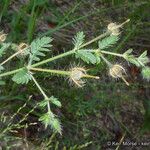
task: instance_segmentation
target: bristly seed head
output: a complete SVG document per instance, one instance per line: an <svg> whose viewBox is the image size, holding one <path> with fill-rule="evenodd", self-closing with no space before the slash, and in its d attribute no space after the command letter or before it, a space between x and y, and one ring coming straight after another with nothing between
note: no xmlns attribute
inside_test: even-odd
<svg viewBox="0 0 150 150"><path fill-rule="evenodd" d="M107 28L110 33L111 31L111 35L112 35L116 36L120 34L120 28L125 24L131 20L129 19L126 20L126 21L121 24L112 23L108 24Z"/></svg>
<svg viewBox="0 0 150 150"><path fill-rule="evenodd" d="M83 68L77 67L75 67L71 69L70 77L69 81L75 83L78 87L82 87L86 84L85 83L82 79L85 74L86 76L86 70Z"/></svg>
<svg viewBox="0 0 150 150"><path fill-rule="evenodd" d="M99 79L99 77L95 76L88 75L86 72L86 69L81 67L75 67L71 69L70 72L70 76L69 80L71 84L72 82L79 87L83 87L85 85L85 81L82 80L82 78L90 78Z"/></svg>
<svg viewBox="0 0 150 150"><path fill-rule="evenodd" d="M121 78L124 73L125 73L125 69L120 65L118 64L116 64L112 66L109 71L110 76L112 76L114 78Z"/></svg>
<svg viewBox="0 0 150 150"><path fill-rule="evenodd" d="M126 75L126 72L124 68L120 65L118 64L116 64L112 66L109 70L109 72L110 76L111 76L116 79L119 78L120 78L128 85L130 84L125 80L124 75L125 73Z"/></svg>
<svg viewBox="0 0 150 150"><path fill-rule="evenodd" d="M0 33L0 43L2 43L6 40L7 36L7 34L5 34L2 30Z"/></svg>

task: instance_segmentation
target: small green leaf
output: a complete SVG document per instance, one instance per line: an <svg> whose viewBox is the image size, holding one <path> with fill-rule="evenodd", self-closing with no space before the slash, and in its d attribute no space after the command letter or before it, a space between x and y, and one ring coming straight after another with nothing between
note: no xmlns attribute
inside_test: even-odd
<svg viewBox="0 0 150 150"><path fill-rule="evenodd" d="M46 100L41 100L43 101L39 102L39 106L43 108L46 106L49 101L50 100L44 99Z"/></svg>
<svg viewBox="0 0 150 150"><path fill-rule="evenodd" d="M125 52L124 53L123 55L128 55L132 53L133 51L133 49L129 49Z"/></svg>
<svg viewBox="0 0 150 150"><path fill-rule="evenodd" d="M44 114L39 118L39 122L40 120L45 126L46 129L50 123L51 119L50 113L48 112Z"/></svg>
<svg viewBox="0 0 150 150"><path fill-rule="evenodd" d="M119 40L118 36L110 35L112 36L109 36L98 42L99 48L101 50L105 49L113 45Z"/></svg>
<svg viewBox="0 0 150 150"><path fill-rule="evenodd" d="M60 134L62 134L62 128L59 120L55 117L51 122L51 124L50 124L53 130L59 133Z"/></svg>
<svg viewBox="0 0 150 150"><path fill-rule="evenodd" d="M147 51L144 51L138 58L139 63L143 66L149 62L149 58L147 56Z"/></svg>
<svg viewBox="0 0 150 150"><path fill-rule="evenodd" d="M148 80L149 82L150 78L150 67L146 67L148 66L142 68L142 74L143 78Z"/></svg>
<svg viewBox="0 0 150 150"><path fill-rule="evenodd" d="M97 62L97 58L93 53L89 51L80 50L76 52L76 58L80 58L81 59L85 62L89 64L89 63L96 64Z"/></svg>
<svg viewBox="0 0 150 150"><path fill-rule="evenodd" d="M31 43L31 47L30 62L31 60L34 61L40 61L40 57L39 59L40 56L44 57L45 56L44 52L46 52L50 51L49 48L53 45L49 44L52 42L52 38L48 37L41 37L43 38L39 38L35 40Z"/></svg>
<svg viewBox="0 0 150 150"><path fill-rule="evenodd" d="M1 47L0 48L0 58L10 46L12 44L8 43L3 43Z"/></svg>
<svg viewBox="0 0 150 150"><path fill-rule="evenodd" d="M147 55L147 51L145 51L139 56L142 58L146 57Z"/></svg>
<svg viewBox="0 0 150 150"><path fill-rule="evenodd" d="M78 50L83 43L84 41L85 36L83 32L78 32L77 34L73 39L73 43L75 47L76 50Z"/></svg>
<svg viewBox="0 0 150 150"><path fill-rule="evenodd" d="M56 98L53 96L52 95L49 99L52 103L59 107L61 107L62 106L60 101Z"/></svg>
<svg viewBox="0 0 150 150"><path fill-rule="evenodd" d="M24 69L18 72L13 76L12 80L18 84L26 84L32 79L30 75L26 69Z"/></svg>
<svg viewBox="0 0 150 150"><path fill-rule="evenodd" d="M45 126L45 128L47 128L49 124L53 130L61 134L62 132L62 130L61 125L59 121L51 111L49 112L48 112L43 115L39 118L39 122L40 120Z"/></svg>

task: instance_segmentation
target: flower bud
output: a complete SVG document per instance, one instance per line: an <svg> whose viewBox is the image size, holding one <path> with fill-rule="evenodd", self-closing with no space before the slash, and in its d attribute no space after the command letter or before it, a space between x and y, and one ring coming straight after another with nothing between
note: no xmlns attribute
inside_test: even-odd
<svg viewBox="0 0 150 150"><path fill-rule="evenodd" d="M120 34L120 29L119 29L117 24L115 23L110 23L107 28L109 32L110 30L111 34L112 35L116 36Z"/></svg>

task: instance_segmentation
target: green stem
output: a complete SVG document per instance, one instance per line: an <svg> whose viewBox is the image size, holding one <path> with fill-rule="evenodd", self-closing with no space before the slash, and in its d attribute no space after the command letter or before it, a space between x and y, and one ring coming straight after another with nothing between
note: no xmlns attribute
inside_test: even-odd
<svg viewBox="0 0 150 150"><path fill-rule="evenodd" d="M56 70L47 69L37 68L28 68L31 70L35 71L46 72L56 74L64 75L68 75L69 76L70 75L70 71L66 71Z"/></svg>
<svg viewBox="0 0 150 150"><path fill-rule="evenodd" d="M63 58L64 57L75 53L74 50L72 50L61 54L48 59L42 61L38 63L31 65L31 67L36 67L44 64L58 59L61 58Z"/></svg>
<svg viewBox="0 0 150 150"><path fill-rule="evenodd" d="M82 48L96 41L100 40L100 39L105 37L111 34L109 31L106 31L106 32L93 39L88 42L87 42L84 44L79 47Z"/></svg>
<svg viewBox="0 0 150 150"><path fill-rule="evenodd" d="M123 54L120 54L107 51L99 51L104 54L112 55L120 57L124 57Z"/></svg>
<svg viewBox="0 0 150 150"><path fill-rule="evenodd" d="M71 72L69 71L55 70L48 69L36 68L29 68L29 70L37 71L44 72L52 73L57 74L70 76ZM86 74L82 76L85 78L92 78L99 79L99 77L98 76L94 76Z"/></svg>
<svg viewBox="0 0 150 150"><path fill-rule="evenodd" d="M44 97L44 99L48 99L48 97L43 90L36 80L33 76L34 75L30 74L34 82ZM47 105L48 109L48 112L51 112L50 105L48 101Z"/></svg>
<svg viewBox="0 0 150 150"><path fill-rule="evenodd" d="M109 67L111 67L113 65L101 54L100 56Z"/></svg>
<svg viewBox="0 0 150 150"><path fill-rule="evenodd" d="M44 97L46 99L48 99L47 95L45 93L42 89L41 87L33 76L33 75L30 74L34 82Z"/></svg>

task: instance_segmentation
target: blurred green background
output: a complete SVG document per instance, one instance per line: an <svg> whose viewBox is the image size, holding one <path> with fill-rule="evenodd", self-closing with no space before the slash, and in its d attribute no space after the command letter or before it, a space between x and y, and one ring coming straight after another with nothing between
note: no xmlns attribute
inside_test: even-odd
<svg viewBox="0 0 150 150"><path fill-rule="evenodd" d="M73 57L69 57L46 65L46 67L58 69L63 68L69 68L71 64L78 63L92 69L91 72L100 76L100 81L88 80L84 88L79 88L71 87L65 79L58 77L50 76L44 73L35 75L43 88L49 95L54 95L62 102L62 109L53 108L54 112L58 115L62 123L63 128L63 132L62 136L53 133L48 129L45 131L42 125L38 122L37 125L26 128L26 136L23 128L18 129L18 134L10 133L6 135L5 139L1 139L0 146L12 149L22 149L27 147L19 142L25 139L28 141L28 149L42 149L41 145L49 142L50 147L45 149L73 149L101 150L112 149L116 149L118 146L109 147L107 141L120 141L121 137L130 142L136 141L150 142L150 137L149 133L150 125L150 84L142 79L140 72L136 67L128 64L124 61L113 57L108 57L111 61L123 64L126 67L128 76L127 80L131 83L128 88L122 81L116 81L110 78L105 64L101 63L95 67L91 66L87 66L81 62L75 61ZM131 21L123 28L120 41L111 49L114 52L124 53L128 48L133 48L135 55L139 55L142 51L147 50L150 56L150 0L0 0L0 30L4 30L8 35L8 40L16 43L25 42L29 43L38 36L49 36L53 37L53 51L45 57L47 58L61 53L72 48L72 37L79 31L84 31L87 41L104 32L107 26L111 22L121 23L130 18ZM32 99L27 104L26 108L13 120L17 121L35 105L42 98L37 89L32 82L25 86L14 84L8 76L5 85L0 87L0 110L1 114L5 113L7 117L16 112L18 108L22 106L27 101L28 97L32 95ZM27 117L29 118L23 124L37 122L38 118L42 111L37 109ZM21 66L25 63L16 58L6 66L7 70L11 70L17 66ZM137 148L129 146L125 147L119 146L119 149L126 150ZM140 145L138 149L144 149L149 150L150 144L147 146ZM18 142L22 146L11 146ZM14 52L10 51L5 57L7 57ZM0 126L5 126L2 122Z"/></svg>

